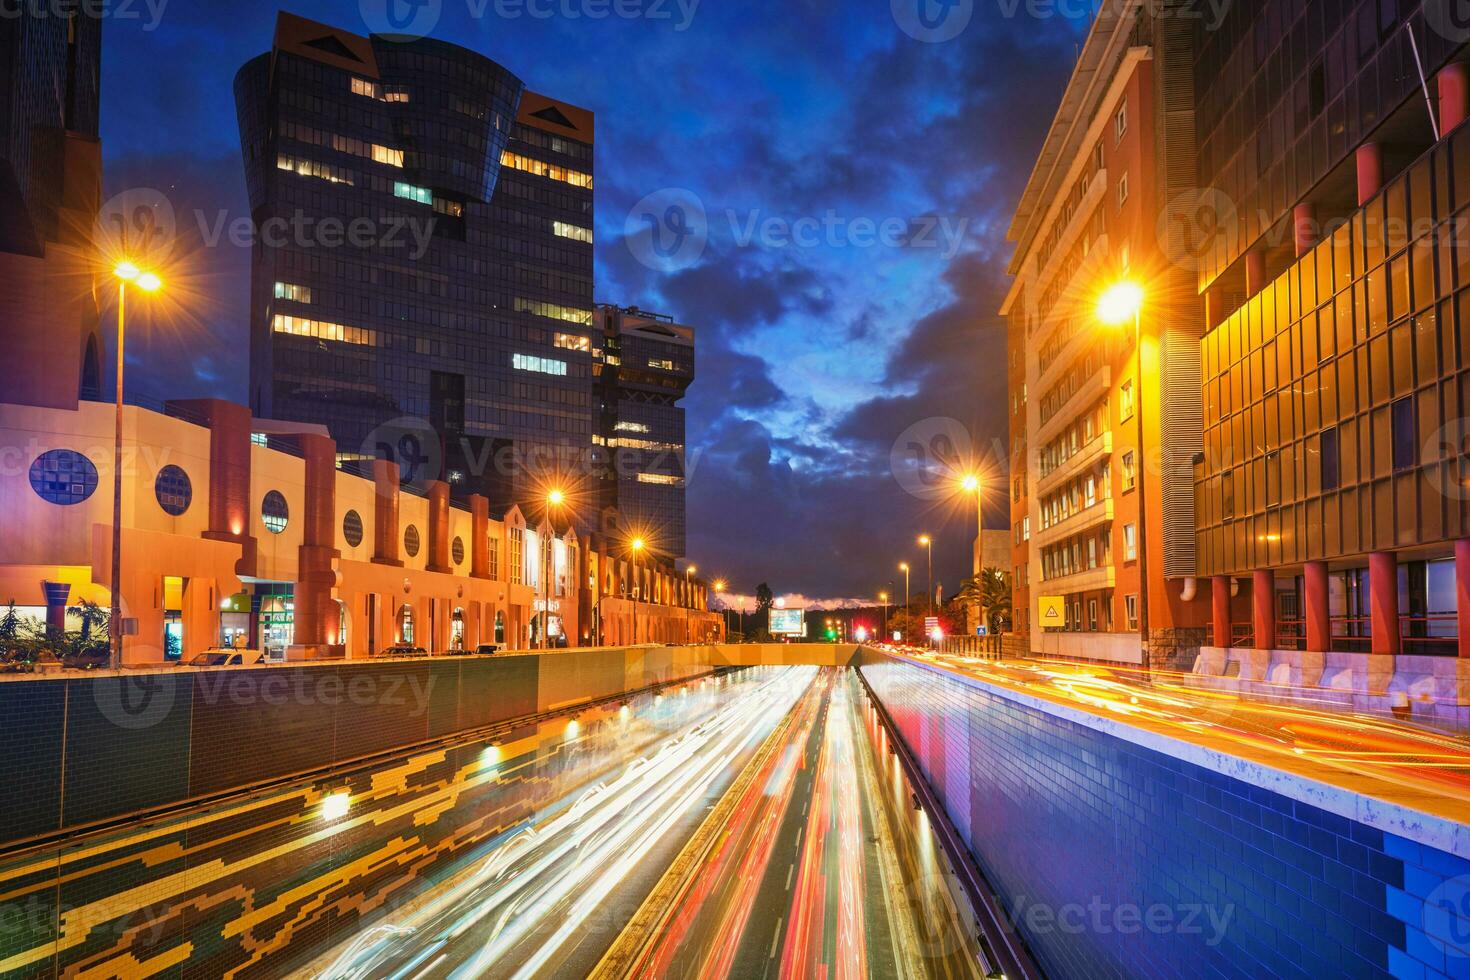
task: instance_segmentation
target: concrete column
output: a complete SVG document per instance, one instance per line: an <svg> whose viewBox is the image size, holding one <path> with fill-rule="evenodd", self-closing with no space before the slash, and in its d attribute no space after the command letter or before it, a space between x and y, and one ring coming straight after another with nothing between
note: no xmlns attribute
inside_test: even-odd
<svg viewBox="0 0 1470 980"><path fill-rule="evenodd" d="M401 567L403 563L399 556L400 539L399 532L400 471L396 463L382 459L373 461L375 490L374 523L374 563Z"/></svg>
<svg viewBox="0 0 1470 980"><path fill-rule="evenodd" d="M1212 641L1214 646L1224 649L1231 647L1232 620L1231 613L1231 580L1229 576L1214 576L1212 580Z"/></svg>
<svg viewBox="0 0 1470 980"><path fill-rule="evenodd" d="M1396 556L1391 552L1377 552L1369 555L1371 629L1372 633L1371 652L1376 655L1397 655L1401 648L1401 638L1399 614L1399 598Z"/></svg>
<svg viewBox="0 0 1470 980"><path fill-rule="evenodd" d="M238 574L254 575L256 565L256 541L249 531L253 503L251 499L252 447L252 418L249 409L239 404L217 399L169 401L167 405L204 420L210 430L208 527L202 536L207 539L237 541L242 545L242 556L237 570Z"/></svg>
<svg viewBox="0 0 1470 980"><path fill-rule="evenodd" d="M1274 650L1276 629L1275 614L1275 573L1269 569L1259 569L1254 572L1252 592L1253 626L1255 635L1254 648L1258 650Z"/></svg>
<svg viewBox="0 0 1470 980"><path fill-rule="evenodd" d="M1264 254L1258 251L1251 251L1245 255L1246 292L1248 297L1252 297L1259 293L1266 285L1265 276L1265 259Z"/></svg>
<svg viewBox="0 0 1470 980"><path fill-rule="evenodd" d="M64 634L66 626L66 610L71 586L67 583L45 581L42 586L46 602L46 630L48 637L59 638Z"/></svg>
<svg viewBox="0 0 1470 980"><path fill-rule="evenodd" d="M1296 257L1300 258L1309 252L1318 244L1319 228L1316 218L1315 206L1309 202L1304 202L1295 206L1293 213L1293 225Z"/></svg>
<svg viewBox="0 0 1470 980"><path fill-rule="evenodd" d="M432 572L451 573L449 539L449 489L446 482L431 479L426 485L428 501L428 556L427 569Z"/></svg>
<svg viewBox="0 0 1470 980"><path fill-rule="evenodd" d="M1452 63L1441 70L1437 77L1437 84L1439 104L1439 126L1441 139L1462 123L1470 112L1470 68L1464 63Z"/></svg>
<svg viewBox="0 0 1470 980"><path fill-rule="evenodd" d="M324 436L304 434L294 437L304 456L304 487L305 495L303 541L299 549L298 576L294 592L294 629L292 659L318 659L326 653L325 648L336 635L339 612L333 593L337 583L335 537L335 499L336 477L334 440Z"/></svg>
<svg viewBox="0 0 1470 980"><path fill-rule="evenodd" d="M1308 652L1326 653L1329 649L1331 637L1328 580L1328 569L1325 562L1308 562L1304 567L1304 609L1306 648Z"/></svg>
<svg viewBox="0 0 1470 980"><path fill-rule="evenodd" d="M1459 539L1455 543L1456 593L1458 624L1458 656L1462 658L1470 658L1470 539Z"/></svg>
<svg viewBox="0 0 1470 980"><path fill-rule="evenodd" d="M1379 143L1366 143L1357 148L1355 156L1358 200L1359 207L1364 205L1381 190L1384 179L1384 169L1382 147Z"/></svg>
<svg viewBox="0 0 1470 980"><path fill-rule="evenodd" d="M488 512L488 499L479 494L468 497L471 516L471 577L482 579L489 579ZM482 640L487 643L492 641Z"/></svg>

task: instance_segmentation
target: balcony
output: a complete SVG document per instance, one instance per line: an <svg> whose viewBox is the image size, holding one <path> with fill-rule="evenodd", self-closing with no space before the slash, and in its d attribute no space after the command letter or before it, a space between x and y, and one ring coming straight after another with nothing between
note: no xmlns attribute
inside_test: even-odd
<svg viewBox="0 0 1470 980"><path fill-rule="evenodd" d="M1069 595L1086 592L1110 590L1116 587L1116 569L1112 564L1100 565L1096 568L1084 570L1063 576L1047 579L1033 590L1038 594L1051 595Z"/></svg>
<svg viewBox="0 0 1470 980"><path fill-rule="evenodd" d="M1105 432L1083 447L1050 473L1038 480L1036 484L1035 495L1040 497L1086 472L1111 455L1113 450L1113 436L1111 432Z"/></svg>
<svg viewBox="0 0 1470 980"><path fill-rule="evenodd" d="M1115 513L1114 499L1109 497L1100 499L1092 505L1075 512L1053 525L1033 534L1033 540L1038 548L1043 548L1113 521Z"/></svg>
<svg viewBox="0 0 1470 980"><path fill-rule="evenodd" d="M1080 415L1079 408L1092 405L1110 393L1112 386L1112 370L1110 366L1103 366L1079 385L1050 418L1040 424L1030 441L1033 446L1044 446L1057 436Z"/></svg>

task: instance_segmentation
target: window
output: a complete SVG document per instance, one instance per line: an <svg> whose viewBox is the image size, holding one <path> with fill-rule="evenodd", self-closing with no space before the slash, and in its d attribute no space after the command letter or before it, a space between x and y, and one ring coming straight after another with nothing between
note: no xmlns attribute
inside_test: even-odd
<svg viewBox="0 0 1470 980"><path fill-rule="evenodd" d="M1119 410L1120 421L1125 421L1132 418L1134 410L1134 394L1133 383L1131 379L1123 382L1120 389Z"/></svg>
<svg viewBox="0 0 1470 980"><path fill-rule="evenodd" d="M648 366L651 368L672 371L676 370L674 362L668 359L648 359Z"/></svg>
<svg viewBox="0 0 1470 980"><path fill-rule="evenodd" d="M287 502L283 495L278 491L272 490L267 493L263 500L261 510L262 523L269 532L276 534L282 533L288 525L289 519L289 510Z"/></svg>
<svg viewBox="0 0 1470 980"><path fill-rule="evenodd" d="M451 546L451 553L453 561L455 565L463 565L466 554L465 546L462 538L456 536L453 540Z"/></svg>
<svg viewBox="0 0 1470 980"><path fill-rule="evenodd" d="M1115 144L1120 141L1127 131L1128 127L1128 106L1126 98L1120 106L1115 116L1114 124Z"/></svg>
<svg viewBox="0 0 1470 980"><path fill-rule="evenodd" d="M1123 487L1125 491L1133 490L1136 486L1136 470L1134 452L1128 452L1123 454L1122 459L1122 473Z"/></svg>
<svg viewBox="0 0 1470 980"><path fill-rule="evenodd" d="M578 324L591 324L593 317L593 311L540 301L517 297L514 304L515 312L531 314Z"/></svg>
<svg viewBox="0 0 1470 980"><path fill-rule="evenodd" d="M1095 632L1098 630L1098 603L1096 599L1092 599L1088 601L1088 611L1087 630Z"/></svg>
<svg viewBox="0 0 1470 980"><path fill-rule="evenodd" d="M1125 549L1125 561L1135 561L1137 558L1137 542L1136 525L1131 524L1125 524L1123 529Z"/></svg>
<svg viewBox="0 0 1470 980"><path fill-rule="evenodd" d="M435 196L434 195L432 205L434 211L452 218L462 218L464 213L464 205L461 201Z"/></svg>
<svg viewBox="0 0 1470 980"><path fill-rule="evenodd" d="M620 421L614 425L615 431L625 432L650 433L650 427L646 424L627 421Z"/></svg>
<svg viewBox="0 0 1470 980"><path fill-rule="evenodd" d="M295 173L299 175L317 178L330 182L355 185L355 174L349 169L299 157L295 157L285 154L279 154L277 163L278 169Z"/></svg>
<svg viewBox="0 0 1470 980"><path fill-rule="evenodd" d="M1126 627L1128 631L1135 631L1139 628L1137 604L1137 595L1128 595L1124 597L1125 605L1125 615Z"/></svg>
<svg viewBox="0 0 1470 980"><path fill-rule="evenodd" d="M1339 430L1335 427L1322 430L1320 437L1320 464L1321 470L1320 479L1322 491L1336 490L1340 484L1339 439Z"/></svg>
<svg viewBox="0 0 1470 980"><path fill-rule="evenodd" d="M409 103L411 100L410 92L406 87L400 86L390 86L384 88L383 97L383 101L391 103Z"/></svg>
<svg viewBox="0 0 1470 980"><path fill-rule="evenodd" d="M492 581L498 579L499 571L499 540L495 538L490 538L488 544L489 572L489 577Z"/></svg>
<svg viewBox="0 0 1470 980"><path fill-rule="evenodd" d="M312 302L312 290L306 286L277 281L274 285L274 296L278 299L285 299L308 304Z"/></svg>
<svg viewBox="0 0 1470 980"><path fill-rule="evenodd" d="M1023 517L1022 530L1023 541L1029 541L1031 534L1031 525L1030 516Z"/></svg>
<svg viewBox="0 0 1470 980"><path fill-rule="evenodd" d="M349 547L355 548L361 545L364 538L364 526L359 513L354 510L348 510L343 519L343 537Z"/></svg>
<svg viewBox="0 0 1470 980"><path fill-rule="evenodd" d="M354 327L307 318L276 314L272 321L273 332L327 341L334 341L362 346L377 347L377 333L370 329Z"/></svg>
<svg viewBox="0 0 1470 980"><path fill-rule="evenodd" d="M351 77L351 90L353 94L375 99L382 99L382 90L379 83L356 77Z"/></svg>
<svg viewBox="0 0 1470 980"><path fill-rule="evenodd" d="M1128 175L1126 171L1119 176L1117 188L1117 203L1120 208L1127 203L1129 194Z"/></svg>
<svg viewBox="0 0 1470 980"><path fill-rule="evenodd" d="M557 332L554 336L554 346L558 348L581 352L586 352L590 350L590 338L580 335Z"/></svg>
<svg viewBox="0 0 1470 980"><path fill-rule="evenodd" d="M1393 466L1396 471L1414 468L1417 462L1416 430L1412 398L1404 398L1392 403L1392 458Z"/></svg>
<svg viewBox="0 0 1470 980"><path fill-rule="evenodd" d="M68 449L57 449L40 454L32 464L29 471L29 480L35 493L48 502L64 506L81 503L91 496L98 484L98 472L95 466L86 456Z"/></svg>
<svg viewBox="0 0 1470 980"><path fill-rule="evenodd" d="M421 540L419 532L415 525L409 524L405 530L403 539L405 551L409 557L417 557L421 546Z"/></svg>
<svg viewBox="0 0 1470 980"><path fill-rule="evenodd" d="M553 231L556 236L588 244L593 243L593 234L592 229L578 226L563 221L553 221Z"/></svg>
<svg viewBox="0 0 1470 980"><path fill-rule="evenodd" d="M683 478L661 474L639 472L637 476L637 482L647 484L677 486L682 486L684 482Z"/></svg>
<svg viewBox="0 0 1470 980"><path fill-rule="evenodd" d="M501 159L502 165L515 170L532 174L567 183L580 188L592 189L592 176L504 150Z"/></svg>
<svg viewBox="0 0 1470 980"><path fill-rule="evenodd" d="M393 193L397 197L428 205L433 205L433 195L431 190L400 181L395 181L393 187Z"/></svg>
<svg viewBox="0 0 1470 980"><path fill-rule="evenodd" d="M512 367L519 370L556 376L567 376L567 362L553 359L515 353L512 358Z"/></svg>
<svg viewBox="0 0 1470 980"><path fill-rule="evenodd" d="M179 517L187 511L192 501L192 484L187 474L180 466L169 464L160 469L155 480L155 496L161 508L170 516Z"/></svg>
<svg viewBox="0 0 1470 980"><path fill-rule="evenodd" d="M510 530L510 543L509 562L510 580L512 584L522 584L523 578L524 539L525 533L524 528L514 527Z"/></svg>

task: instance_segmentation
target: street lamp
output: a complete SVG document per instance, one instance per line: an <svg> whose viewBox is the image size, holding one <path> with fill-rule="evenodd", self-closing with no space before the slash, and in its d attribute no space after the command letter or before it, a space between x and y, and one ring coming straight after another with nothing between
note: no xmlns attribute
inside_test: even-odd
<svg viewBox="0 0 1470 980"><path fill-rule="evenodd" d="M638 573L639 568L638 559L646 544L642 537L635 537L630 544L633 560L634 577L637 582L638 593L634 603L634 634L633 639L634 645L638 645L638 608L643 600L643 584Z"/></svg>
<svg viewBox="0 0 1470 980"><path fill-rule="evenodd" d="M887 591L879 592L879 598L883 605L882 626L882 630L881 639L885 644L888 640L888 605L890 596Z"/></svg>
<svg viewBox="0 0 1470 980"><path fill-rule="evenodd" d="M122 626L120 602L121 586L122 460L124 381L125 311L127 287L130 283L146 294L156 292L163 286L158 274L143 270L131 261L123 261L115 267L114 274L118 281L117 325L116 330L116 367L113 511L111 568L111 604L109 621L110 657L112 668L122 667Z"/></svg>
<svg viewBox="0 0 1470 980"><path fill-rule="evenodd" d="M692 575L698 570L696 565L690 564L685 568L686 584L684 599L684 615L686 630L686 645L692 642L692 637L690 627L690 610L693 602L692 583Z"/></svg>
<svg viewBox="0 0 1470 980"><path fill-rule="evenodd" d="M541 646L543 650L549 647L550 610L552 590L548 569L551 565L550 555L554 547L555 529L553 510L565 502L565 494L561 489L553 488L546 495L545 521L547 529L546 539L540 546L540 560L543 598L541 614Z"/></svg>
<svg viewBox="0 0 1470 980"><path fill-rule="evenodd" d="M926 607L930 616L934 616L934 593L932 569L932 550L933 538L927 534L923 534L917 539L919 545L926 547L928 562L928 590L926 602Z"/></svg>
<svg viewBox="0 0 1470 980"><path fill-rule="evenodd" d="M981 478L976 474L967 474L963 479L961 486L965 492L974 494L976 499L977 529L977 548L983 557L983 509L982 504L983 498Z"/></svg>
<svg viewBox="0 0 1470 980"><path fill-rule="evenodd" d="M1145 296L1143 287L1125 279L1108 288L1099 299L1097 314L1103 324L1114 327L1123 327L1131 320L1133 325L1136 362L1134 395L1132 408L1136 423L1137 481L1138 505L1137 536L1139 583L1138 624L1146 657L1149 645L1148 593L1146 530L1147 526L1145 477L1147 470L1144 446L1143 395L1144 382L1141 325L1141 311Z"/></svg>
<svg viewBox="0 0 1470 980"><path fill-rule="evenodd" d="M728 642L728 608L723 599L723 594L727 587L726 581L722 579L717 579L712 584L712 588L718 597L721 605L722 621L726 628L726 639Z"/></svg>
<svg viewBox="0 0 1470 980"><path fill-rule="evenodd" d="M911 599L910 566L908 562L900 562L898 567L905 574L905 589L904 606L906 617L906 626L910 625L907 620L911 619Z"/></svg>

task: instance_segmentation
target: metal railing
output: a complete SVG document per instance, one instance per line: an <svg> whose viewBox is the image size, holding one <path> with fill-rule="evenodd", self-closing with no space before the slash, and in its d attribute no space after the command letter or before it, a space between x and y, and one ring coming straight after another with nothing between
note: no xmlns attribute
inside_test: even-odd
<svg viewBox="0 0 1470 980"><path fill-rule="evenodd" d="M1278 619L1276 625L1275 649L1286 650L1304 650L1306 646L1305 621L1300 619Z"/></svg>
<svg viewBox="0 0 1470 980"><path fill-rule="evenodd" d="M1432 613L1419 616L1400 615L1400 649L1403 654L1435 656L1456 656L1458 652L1458 616L1454 613Z"/></svg>

